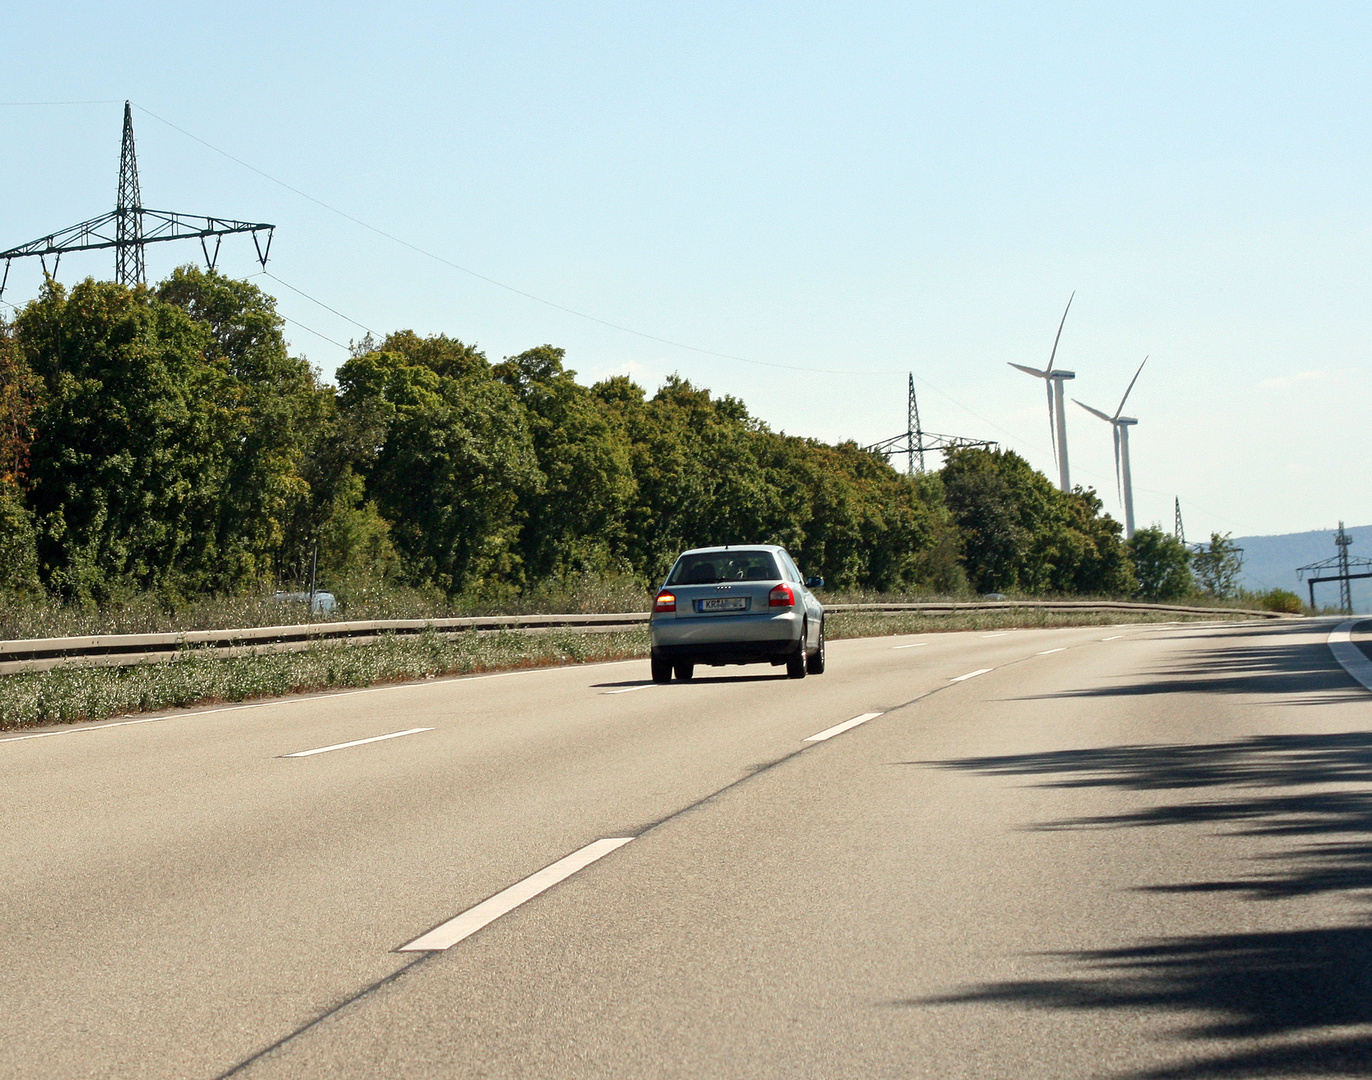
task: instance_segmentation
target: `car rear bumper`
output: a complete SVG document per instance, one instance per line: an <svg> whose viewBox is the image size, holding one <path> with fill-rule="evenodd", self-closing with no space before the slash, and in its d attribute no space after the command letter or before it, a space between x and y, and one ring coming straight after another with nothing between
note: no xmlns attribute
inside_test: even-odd
<svg viewBox="0 0 1372 1080"><path fill-rule="evenodd" d="M803 619L801 612L790 610L776 614L711 617L654 618L651 624L652 652L662 658L677 661L710 664L742 664L779 661L794 653L800 642Z"/></svg>
<svg viewBox="0 0 1372 1080"><path fill-rule="evenodd" d="M712 665L767 663L781 663L795 653L798 642L787 639L773 640L745 641L655 646L652 651L655 656L666 660Z"/></svg>

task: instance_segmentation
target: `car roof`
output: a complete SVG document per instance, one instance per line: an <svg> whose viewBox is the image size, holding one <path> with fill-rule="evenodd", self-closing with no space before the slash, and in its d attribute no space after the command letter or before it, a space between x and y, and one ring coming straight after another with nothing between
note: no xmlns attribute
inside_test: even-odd
<svg viewBox="0 0 1372 1080"><path fill-rule="evenodd" d="M694 548L681 552L678 558L693 554L750 551L764 551L775 553L785 550L781 546L764 544L734 544L722 546Z"/></svg>

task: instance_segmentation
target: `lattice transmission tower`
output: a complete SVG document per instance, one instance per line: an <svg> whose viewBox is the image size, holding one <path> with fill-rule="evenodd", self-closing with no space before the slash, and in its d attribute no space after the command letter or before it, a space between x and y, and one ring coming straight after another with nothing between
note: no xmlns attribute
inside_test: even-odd
<svg viewBox="0 0 1372 1080"><path fill-rule="evenodd" d="M215 268L222 238L229 234L251 233L259 261L265 270L275 226L271 224L150 209L143 206L139 183L130 103L125 101L118 192L115 210L2 252L0 258L6 261L0 283L0 297L7 283L11 263L15 258L38 257L47 276L47 256L53 256L52 276L56 274L62 255L68 252L113 248L115 252L115 281L126 286L146 283L144 248L150 243L199 238L208 268Z"/></svg>
<svg viewBox="0 0 1372 1080"><path fill-rule="evenodd" d="M145 282L145 264L142 237L142 202L140 193L130 104L126 101L121 146L119 184L116 211L116 281L125 286Z"/></svg>
<svg viewBox="0 0 1372 1080"><path fill-rule="evenodd" d="M923 473L926 467L925 454L937 450L946 451L958 448L975 447L994 449L999 445L995 442L929 432L922 430L912 372L908 381L907 406L907 431L863 448L867 450L881 453L889 459L896 454L907 455L907 474Z"/></svg>
<svg viewBox="0 0 1372 1080"><path fill-rule="evenodd" d="M1351 580L1372 578L1372 560L1350 556L1347 549L1354 541L1346 532L1344 523L1340 520L1338 531L1332 538L1339 552L1331 558L1302 567L1297 569L1298 579L1303 579L1308 572L1312 575L1308 581L1311 608L1315 607L1314 585L1320 583L1338 581L1340 588L1340 610L1346 614L1352 614ZM1325 570L1335 570L1337 573L1321 575Z"/></svg>

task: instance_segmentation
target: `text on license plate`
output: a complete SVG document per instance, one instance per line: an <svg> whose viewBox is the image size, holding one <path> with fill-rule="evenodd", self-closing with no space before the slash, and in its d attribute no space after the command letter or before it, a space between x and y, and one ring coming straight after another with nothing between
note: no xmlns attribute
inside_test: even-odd
<svg viewBox="0 0 1372 1080"><path fill-rule="evenodd" d="M701 612L728 611L738 611L747 609L750 599L746 597L724 597L722 598L708 598L697 601L697 610Z"/></svg>

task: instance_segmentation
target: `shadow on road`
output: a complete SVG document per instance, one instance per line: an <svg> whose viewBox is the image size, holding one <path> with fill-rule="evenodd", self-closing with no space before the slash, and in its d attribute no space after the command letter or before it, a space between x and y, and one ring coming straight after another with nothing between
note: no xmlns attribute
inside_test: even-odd
<svg viewBox="0 0 1372 1080"><path fill-rule="evenodd" d="M1333 658L1326 641L1333 624L1327 622L1237 627L1202 634L1178 631L1168 635L1192 646L1179 654L1166 668L1148 673L1130 673L1113 686L1100 686L1016 699L1021 700L1049 700L1066 698L1119 697L1195 693L1261 695L1283 695L1283 704L1326 704L1337 701L1367 700L1367 691L1355 682ZM1205 642L1213 636L1216 645L1206 647Z"/></svg>
<svg viewBox="0 0 1372 1080"><path fill-rule="evenodd" d="M1145 941L1131 947L1046 956L1070 966L1067 977L986 983L948 995L892 1002L900 1007L984 1003L1054 1010L1157 1010L1181 1017L1178 1064L1126 1074L1137 1079L1372 1075L1372 1033L1347 1027L1372 1024L1372 923L1371 919L1348 925L1233 935L1183 936ZM1158 793L1147 805L1092 817L1076 817L1032 826L1047 831L1210 825L1222 835L1283 837L1289 844L1254 861L1252 872L1227 879L1150 886L1146 892L1231 893L1257 903L1317 895L1372 900L1372 731L1255 736L1219 742L1116 746L907 764L1030 780L1037 787ZM1240 644L1189 652L1153 681L1060 696L1083 696L1140 693L1307 693L1325 704L1351 698L1372 704L1365 690L1355 687L1328 654L1325 625L1293 645L1289 626L1280 645L1257 627ZM1245 1047L1208 1045L1208 1040L1251 1040Z"/></svg>
<svg viewBox="0 0 1372 1080"><path fill-rule="evenodd" d="M1263 872L1237 880L1201 882L1155 887L1160 892L1245 892L1256 898L1277 898L1326 892L1372 890L1372 732L1257 736L1223 743L1123 746L923 763L993 775L1039 777L1041 786L1071 788L1101 787L1135 791L1204 790L1207 799L1166 802L1115 814L1068 819L1036 826L1045 830L1208 824L1225 826L1238 835L1305 837L1309 842L1263 860ZM1354 790L1329 790L1330 785L1358 785Z"/></svg>
<svg viewBox="0 0 1372 1080"><path fill-rule="evenodd" d="M1342 927L1294 932L1182 938L1125 949L1075 953L1066 957L1087 969L1079 978L996 983L945 996L892 1002L898 1006L920 1007L938 1004L1001 1003L1035 1008L1084 1010L1151 1009L1197 1015L1197 1022L1182 1034L1189 1039L1262 1039L1270 1043L1285 1035L1286 1042L1129 1075L1152 1078L1177 1077L1365 1075L1372 1066L1372 1036L1290 1042L1329 1027L1372 1023L1372 927Z"/></svg>
<svg viewBox="0 0 1372 1080"><path fill-rule="evenodd" d="M697 675L685 682L688 684L708 684L724 682L731 683L784 680L788 677L783 668L780 674L722 675ZM608 682L590 684L592 688L630 687L652 685L651 680L626 680L628 681ZM679 680L674 678L671 683L658 684L666 686L684 684Z"/></svg>

